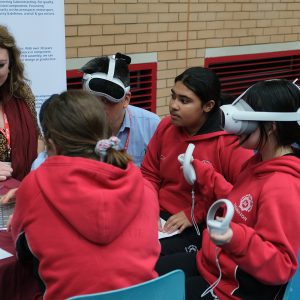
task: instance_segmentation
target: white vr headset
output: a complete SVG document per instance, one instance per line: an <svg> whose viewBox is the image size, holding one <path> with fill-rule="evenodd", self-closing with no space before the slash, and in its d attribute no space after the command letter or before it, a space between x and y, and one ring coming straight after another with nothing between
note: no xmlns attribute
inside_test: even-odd
<svg viewBox="0 0 300 300"><path fill-rule="evenodd" d="M125 87L125 86L121 80L115 77L114 78L116 60L115 56L111 56L113 57L109 57L109 64L108 73L96 72L97 73L87 74L85 73L83 76L83 89L94 95L99 96L105 97L109 101L114 103L118 103L123 100L124 96L130 92L130 86Z"/></svg>
<svg viewBox="0 0 300 300"><path fill-rule="evenodd" d="M300 126L300 108L295 112L258 112L253 110L241 97L252 87L250 87L237 98L232 104L228 105L223 105L220 107L222 114L222 126L225 131L238 135L246 134L250 134L256 130L258 126L258 121L297 121Z"/></svg>

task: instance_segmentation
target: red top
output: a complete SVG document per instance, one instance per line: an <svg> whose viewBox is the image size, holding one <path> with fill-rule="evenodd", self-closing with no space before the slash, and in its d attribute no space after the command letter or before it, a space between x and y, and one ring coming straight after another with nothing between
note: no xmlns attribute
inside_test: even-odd
<svg viewBox="0 0 300 300"><path fill-rule="evenodd" d="M189 143L193 143L195 146L193 157L213 166L218 171L231 183L235 182L237 176L240 172L241 166L249 157L253 155L253 151L240 148L238 138L221 130L190 136L183 128L174 126L171 122L170 117L166 117L161 121L148 146L144 160L141 167L143 176L151 182L157 190L160 204L160 209L173 214L183 211L191 222L191 208L192 204L191 195L192 186L188 184L184 178L177 156L185 152ZM196 184L195 189L196 204L195 207L195 218L198 223L204 220L207 210L214 199L212 194L206 199L200 197L199 189Z"/></svg>
<svg viewBox="0 0 300 300"><path fill-rule="evenodd" d="M3 108L5 112L9 126L10 136L9 145L8 147L6 136L3 141L4 136L0 138L0 144L4 143L9 150L10 154L10 160L12 164L13 172L12 177L20 181L29 173L32 164L37 155L38 132L37 128L36 121L28 105L24 100L11 97L8 101L4 103ZM0 146L2 150L4 145Z"/></svg>
<svg viewBox="0 0 300 300"><path fill-rule="evenodd" d="M231 299L274 299L283 284L287 283L297 269L297 256L300 246L300 203L299 199L300 193L300 160L296 156L288 155L261 162L260 156L256 155L245 165L245 169L240 175L229 195L224 194L234 205L235 211L231 226L233 233L233 237L230 243L220 247L219 262L222 273L221 281L214 289L214 293L221 299L227 300ZM197 263L200 274L211 284L216 281L219 276L219 271L216 264L216 246L211 242L206 230L204 230L202 248L197 255ZM228 191L228 185L222 186L224 182L217 188L220 197L222 190ZM239 298L232 295L239 295Z"/></svg>
<svg viewBox="0 0 300 300"><path fill-rule="evenodd" d="M46 286L46 291L44 299L65 299L72 296L98 292L126 287L157 277L154 268L160 252L160 245L158 239L158 207L156 194L151 184L144 180L139 169L130 163L125 171L121 169L108 164L85 158L60 156L54 156L49 158L37 169L26 176L17 192L16 206L12 226L13 237L16 241L20 232L24 231L30 248L39 261L39 273Z"/></svg>

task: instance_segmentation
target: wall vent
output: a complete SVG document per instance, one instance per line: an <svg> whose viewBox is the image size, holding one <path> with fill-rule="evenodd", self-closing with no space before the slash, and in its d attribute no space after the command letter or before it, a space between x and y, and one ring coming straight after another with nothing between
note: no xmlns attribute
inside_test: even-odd
<svg viewBox="0 0 300 300"><path fill-rule="evenodd" d="M298 77L300 82L300 50L295 50L291 51L275 52L243 55L208 58L205 59L205 67L211 68L213 70L217 73L221 81L223 92L234 95L238 95L250 86L258 81L277 78L280 79L285 79L293 81Z"/></svg>

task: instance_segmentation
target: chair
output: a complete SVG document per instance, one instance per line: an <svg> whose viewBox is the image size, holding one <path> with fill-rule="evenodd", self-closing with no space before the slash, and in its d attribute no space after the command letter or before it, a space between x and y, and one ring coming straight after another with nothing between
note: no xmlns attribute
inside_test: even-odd
<svg viewBox="0 0 300 300"><path fill-rule="evenodd" d="M120 299L132 300L185 300L185 276L183 270L176 270L151 280L135 285L125 288L104 292L85 295L71 297L69 300L122 300Z"/></svg>
<svg viewBox="0 0 300 300"><path fill-rule="evenodd" d="M299 300L300 298L300 270L299 265L298 268L296 272L292 278L288 283L283 297L283 300ZM298 258L298 264L300 263L300 253L299 251Z"/></svg>

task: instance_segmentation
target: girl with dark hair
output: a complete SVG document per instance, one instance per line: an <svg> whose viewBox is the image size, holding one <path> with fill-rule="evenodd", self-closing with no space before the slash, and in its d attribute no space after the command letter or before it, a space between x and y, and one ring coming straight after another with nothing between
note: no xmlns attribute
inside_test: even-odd
<svg viewBox="0 0 300 300"><path fill-rule="evenodd" d="M140 171L131 161L125 151L118 148L119 140L111 135L103 104L87 92L76 90L52 96L51 100L45 108L42 125L49 156L45 162L24 179L16 194L16 205L11 225L12 234L17 245L18 256L23 257L19 242L24 234L30 250L39 263L38 273L46 288L43 299L66 299L72 296L99 292L121 288L149 280L157 276L154 267L160 252L160 247L157 237L158 202L156 194L151 184L144 179Z"/></svg>
<svg viewBox="0 0 300 300"><path fill-rule="evenodd" d="M200 232L203 225L207 210L210 205L215 198L213 194L205 198L201 197L197 186L187 183L180 169L179 155L185 152L189 143L193 143L196 147L193 153L194 157L212 166L222 174L229 182L234 183L244 161L254 154L253 152L240 147L237 137L223 131L221 127L219 106L220 100L220 82L216 74L210 69L199 67L191 67L175 78L175 83L171 91L171 99L169 104L170 116L163 119L158 127L149 144L146 153L141 169L145 178L152 182L158 194L161 213L161 217L167 221L161 230L168 233L172 233L178 230L180 234L170 237L161 239L162 249L162 255L178 252L192 252L197 250L201 244L201 237Z"/></svg>
<svg viewBox="0 0 300 300"><path fill-rule="evenodd" d="M286 80L270 80L255 84L241 98L234 101L232 105L225 105L221 107L224 114L224 129L238 135L242 147L249 149L254 149L258 152L245 163L242 171L233 186L229 184L217 170L196 159L192 162L197 175L197 184L201 193L216 194L221 198L229 198L234 208L234 213L232 221L228 229L222 234L207 230L203 232L202 248L195 254L175 254L160 258L156 268L160 275L178 268L183 269L187 277L186 282L186 290L187 300L212 299L232 300L243 299L269 300L274 299L281 299L286 284L292 277L298 266L297 257L300 246L300 222L299 218L300 210L300 154L299 149L293 148L292 144L300 141L300 91L298 86ZM209 186L211 181L215 182L215 186ZM235 119L230 118L235 112Z"/></svg>

